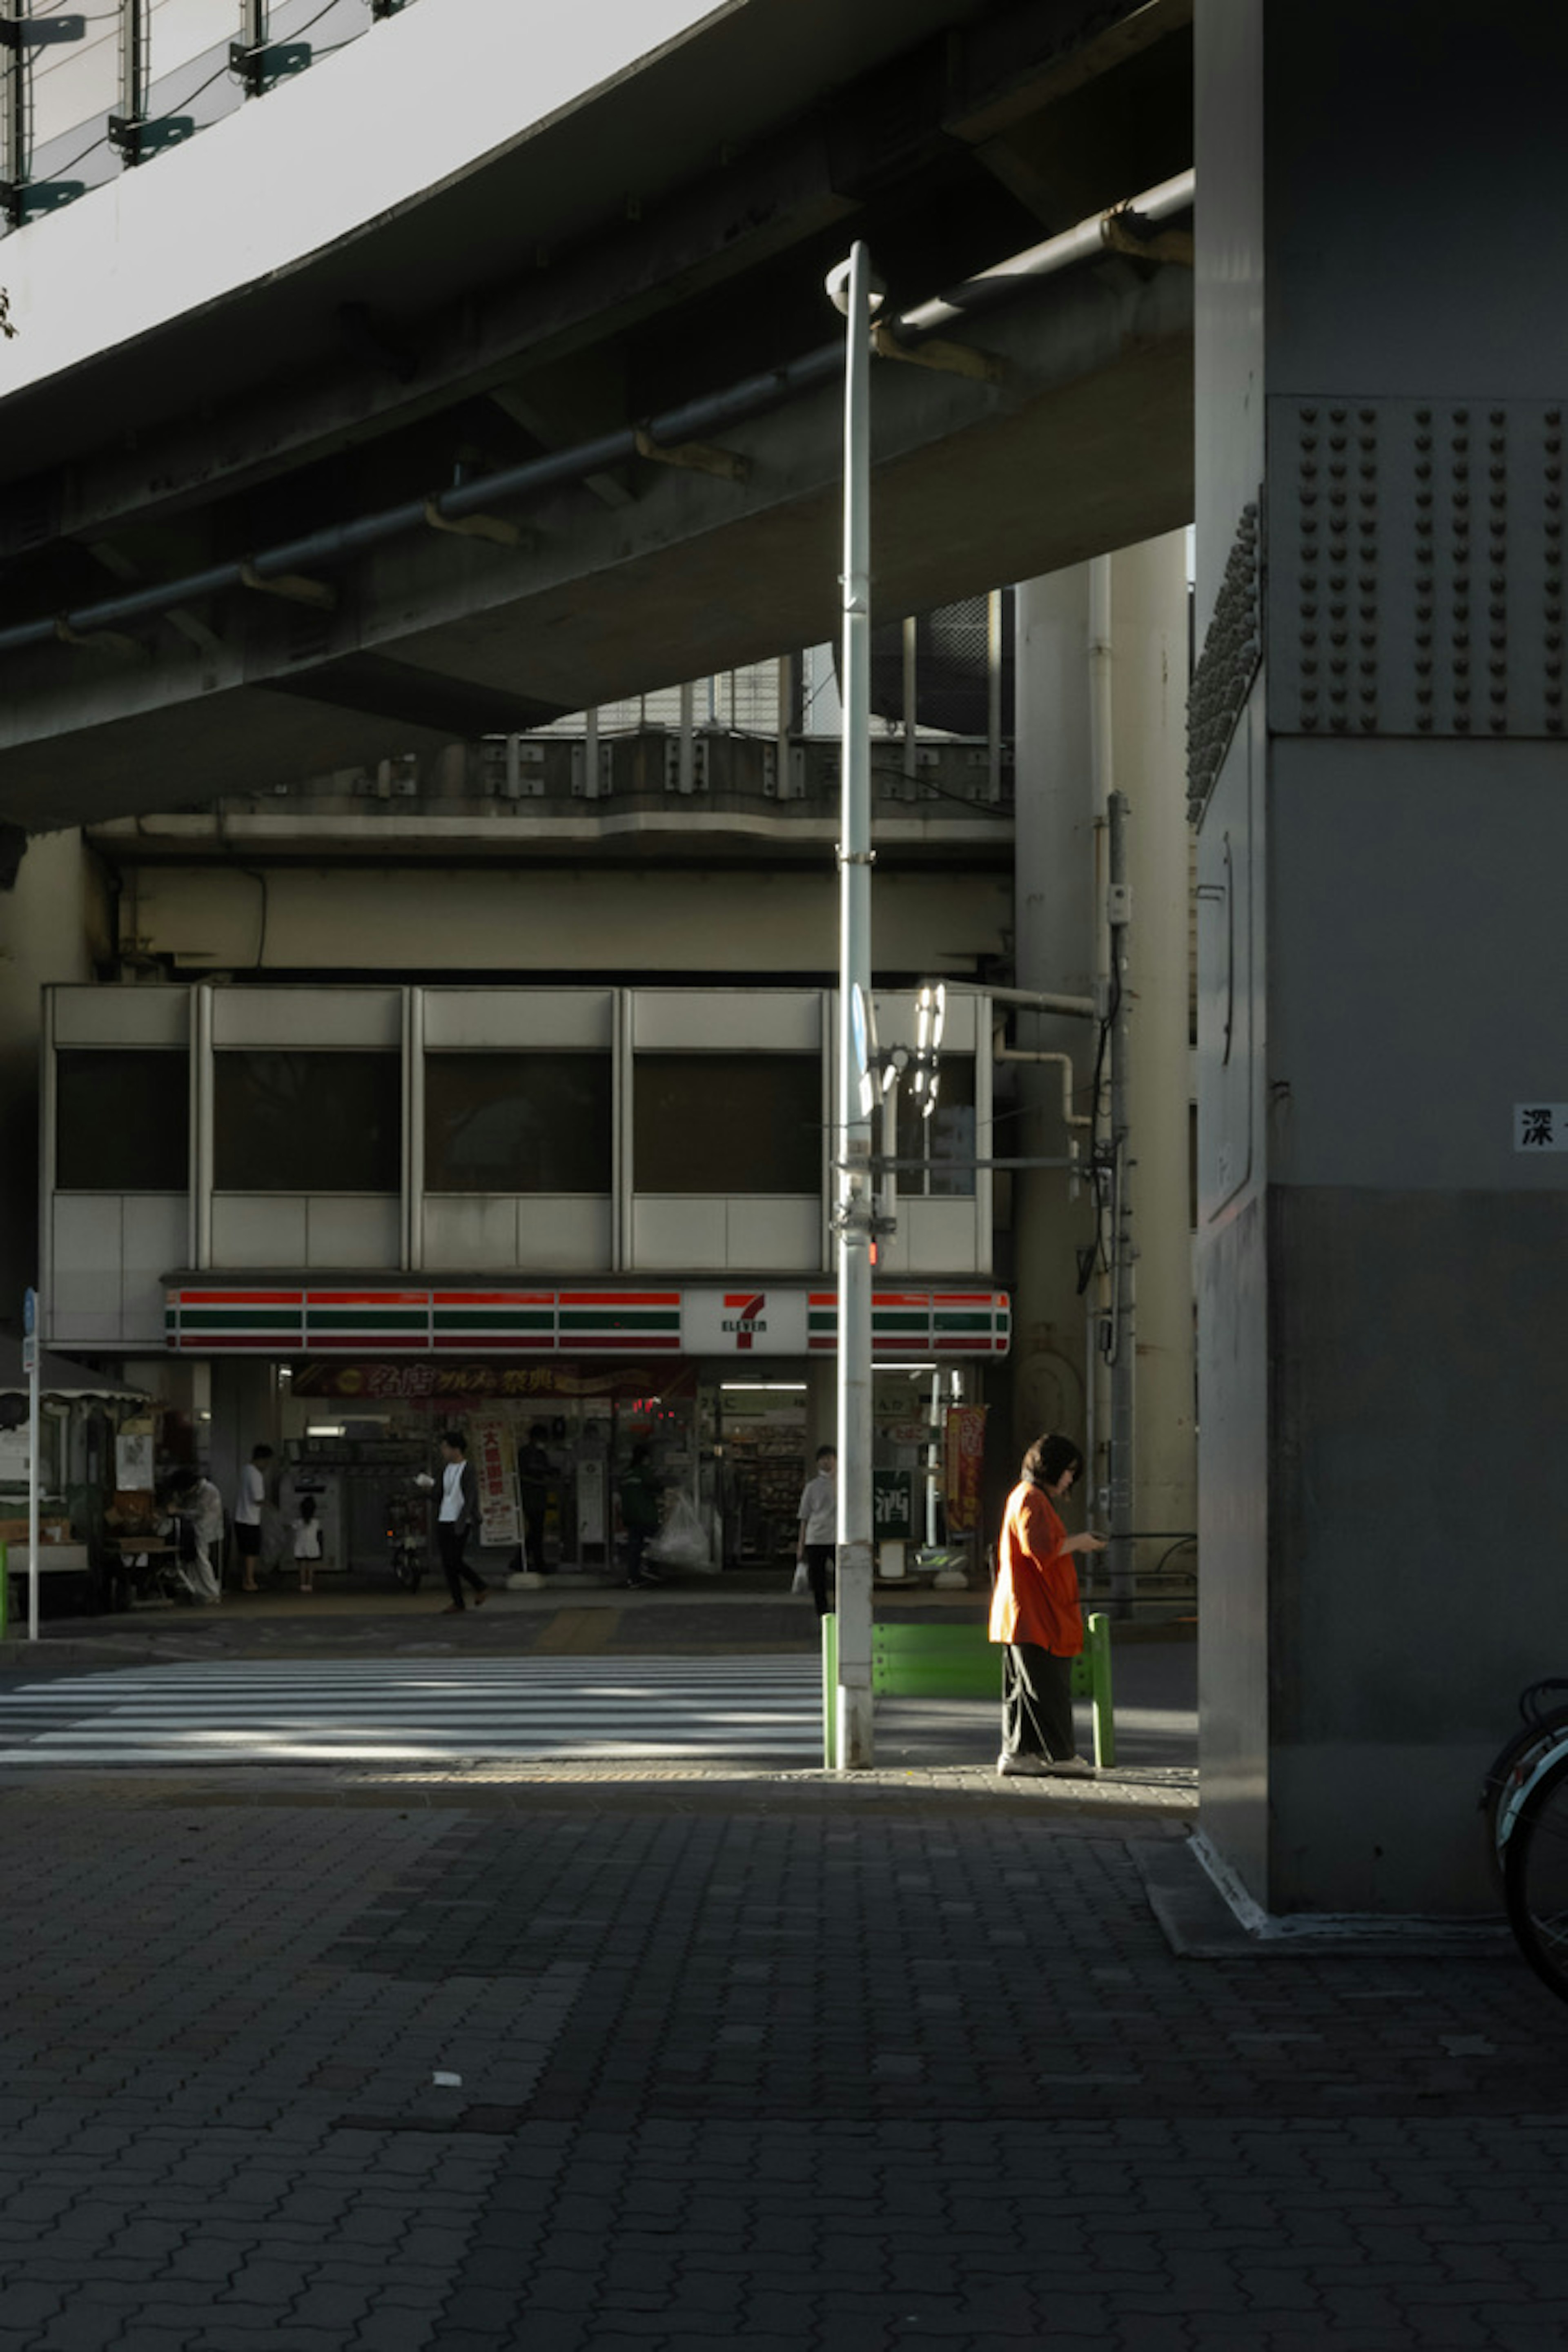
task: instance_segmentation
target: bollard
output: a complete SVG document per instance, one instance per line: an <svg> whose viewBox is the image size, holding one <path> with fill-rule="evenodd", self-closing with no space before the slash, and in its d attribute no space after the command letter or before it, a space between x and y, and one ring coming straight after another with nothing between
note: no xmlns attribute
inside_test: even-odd
<svg viewBox="0 0 1568 2352"><path fill-rule="evenodd" d="M829 1612L821 1621L820 1630L822 1665L823 1717L823 1765L825 1769L836 1769L837 1761L837 1630L836 1613Z"/></svg>

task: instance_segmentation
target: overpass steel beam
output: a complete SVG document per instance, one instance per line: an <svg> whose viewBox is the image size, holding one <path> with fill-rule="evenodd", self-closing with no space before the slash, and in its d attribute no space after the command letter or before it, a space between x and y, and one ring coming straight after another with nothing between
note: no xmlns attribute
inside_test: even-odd
<svg viewBox="0 0 1568 2352"><path fill-rule="evenodd" d="M842 364L842 346L831 341L785 364L572 447L479 477L433 499L421 497L168 582L0 629L0 655L84 636L165 614L172 608L243 586L254 587L349 560L440 520L453 525L488 512L500 503L531 498L628 462L649 445L668 453L761 415L834 379ZM1192 208L1195 177L1190 170L994 266L941 297L886 321L888 333L915 344L943 328L1010 301L1040 280L1112 250L1139 222L1157 226Z"/></svg>

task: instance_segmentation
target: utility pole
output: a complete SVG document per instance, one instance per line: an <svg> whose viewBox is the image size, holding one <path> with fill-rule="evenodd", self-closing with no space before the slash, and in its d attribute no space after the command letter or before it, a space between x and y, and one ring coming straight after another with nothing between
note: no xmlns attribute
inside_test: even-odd
<svg viewBox="0 0 1568 2352"><path fill-rule="evenodd" d="M879 297L873 289L868 248L858 240L826 281L829 297L847 319L842 598L842 814L838 854L840 920L836 1228L837 1253L837 1754L841 1770L868 1768L874 1757L871 1660L872 1554L871 1248L874 1228L871 1118L874 1091L870 1055L869 501L868 385L873 312Z"/></svg>
<svg viewBox="0 0 1568 2352"><path fill-rule="evenodd" d="M1128 802L1125 793L1115 790L1109 795L1110 870L1108 898L1110 1007L1110 1075L1111 1290L1108 1335L1110 1372L1108 1570L1112 1600L1119 1611L1130 1606L1134 1590L1132 1552L1136 1339L1135 1297L1135 1248L1131 1235L1128 1080L1131 994L1128 983L1131 906L1127 847Z"/></svg>
<svg viewBox="0 0 1568 2352"><path fill-rule="evenodd" d="M24 1363L28 1383L28 1641L37 1642L39 1637L40 1447L41 1426L39 1352L41 1341L38 1292L28 1286L24 1298Z"/></svg>

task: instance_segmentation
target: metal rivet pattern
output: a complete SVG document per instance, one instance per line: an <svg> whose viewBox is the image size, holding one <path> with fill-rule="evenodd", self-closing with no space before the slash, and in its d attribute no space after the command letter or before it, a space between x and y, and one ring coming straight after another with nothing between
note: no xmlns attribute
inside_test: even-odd
<svg viewBox="0 0 1568 2352"><path fill-rule="evenodd" d="M1268 402L1268 537L1274 585L1268 615L1269 723L1272 732L1540 736L1563 733L1563 407L1535 402L1373 400L1302 403L1277 395Z"/></svg>
<svg viewBox="0 0 1568 2352"><path fill-rule="evenodd" d="M1194 673L1188 705L1188 816L1194 824L1200 822L1259 665L1262 651L1260 501L1249 502L1242 510L1201 655ZM1302 524L1298 565L1303 612L1316 618L1316 520L1309 511L1315 499L1313 413L1308 412L1301 455ZM1301 690L1310 708L1316 700L1316 684L1304 673Z"/></svg>

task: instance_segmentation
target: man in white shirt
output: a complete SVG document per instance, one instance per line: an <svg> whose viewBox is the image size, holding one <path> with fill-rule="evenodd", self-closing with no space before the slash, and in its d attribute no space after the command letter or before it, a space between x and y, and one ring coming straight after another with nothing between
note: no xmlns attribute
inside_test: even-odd
<svg viewBox="0 0 1568 2352"><path fill-rule="evenodd" d="M827 1579L837 1543L837 1454L831 1445L819 1446L816 1454L816 1474L803 1491L798 1514L800 1528L796 1559L805 1566L817 1617L828 1614Z"/></svg>
<svg viewBox="0 0 1568 2352"><path fill-rule="evenodd" d="M222 1598L213 1556L221 1545L224 1529L224 1506L216 1486L193 1469L181 1475L169 1499L178 1531L177 1570L195 1600L214 1604Z"/></svg>
<svg viewBox="0 0 1568 2352"><path fill-rule="evenodd" d="M263 1442L253 1448L251 1459L242 1471L240 1495L234 1511L235 1538L242 1567L242 1591L254 1593L258 1589L257 1575L261 1549L262 1516L266 1499L267 1466L273 1458L273 1449Z"/></svg>
<svg viewBox="0 0 1568 2352"><path fill-rule="evenodd" d="M477 1473L468 1459L467 1437L454 1430L448 1430L440 1440L444 1467L437 1530L438 1549L452 1600L444 1613L465 1612L464 1583L475 1592L475 1607L482 1606L489 1591L483 1579L467 1564L464 1557L468 1538L479 1520L479 1500Z"/></svg>

